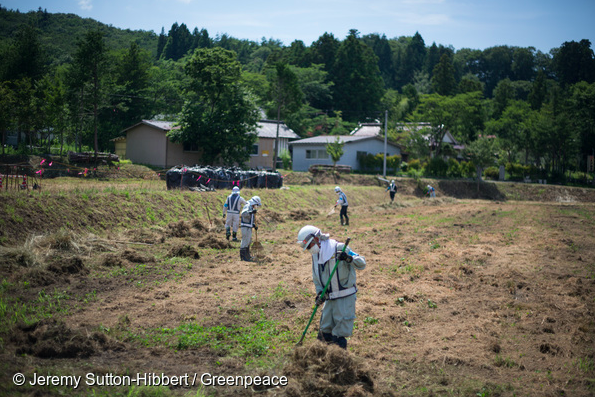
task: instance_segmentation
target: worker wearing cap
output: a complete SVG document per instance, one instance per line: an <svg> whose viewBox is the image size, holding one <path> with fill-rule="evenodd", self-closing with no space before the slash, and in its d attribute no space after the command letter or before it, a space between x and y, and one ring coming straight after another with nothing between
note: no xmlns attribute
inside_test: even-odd
<svg viewBox="0 0 595 397"><path fill-rule="evenodd" d="M234 186L231 194L227 198L223 206L223 218L227 217L225 224L226 239L229 240L230 236L232 236L232 230L233 232L233 236L232 241L238 241L237 236L237 232L239 227L240 221L240 212L247 201L240 196L240 190L238 186Z"/></svg>
<svg viewBox="0 0 595 397"><path fill-rule="evenodd" d="M435 198L436 197L435 188L430 185L427 185L427 193L431 198Z"/></svg>
<svg viewBox="0 0 595 397"><path fill-rule="evenodd" d="M336 208L338 204L341 208L340 211L340 217L341 225L349 225L349 218L347 214L348 204L347 198L345 194L338 185L335 187L335 191L338 195L338 198L335 204L334 208ZM345 217L345 222L344 220Z"/></svg>
<svg viewBox="0 0 595 397"><path fill-rule="evenodd" d="M315 300L316 306L324 304L321 316L319 339L328 343L332 343L346 349L347 345L346 337L352 336L355 317L355 306L357 289L356 284L356 270L364 270L366 265L365 258L354 252L347 246L343 252L344 244L331 239L328 234L323 234L316 226L306 225L298 232L298 243L304 250L308 250L312 257L312 268L313 280L317 294ZM322 292L334 268L337 263L336 270L323 297Z"/></svg>
<svg viewBox="0 0 595 397"><path fill-rule="evenodd" d="M240 245L240 259L243 261L254 261L250 254L250 246L252 233L252 229L258 230L258 226L256 224L256 215L257 211L262 205L261 200L258 196L254 196L245 204L240 214L240 224L242 233L242 237Z"/></svg>
<svg viewBox="0 0 595 397"><path fill-rule="evenodd" d="M394 180L391 180L391 181L386 190L387 191L389 191L391 202L394 202L394 198L397 191L397 187Z"/></svg>

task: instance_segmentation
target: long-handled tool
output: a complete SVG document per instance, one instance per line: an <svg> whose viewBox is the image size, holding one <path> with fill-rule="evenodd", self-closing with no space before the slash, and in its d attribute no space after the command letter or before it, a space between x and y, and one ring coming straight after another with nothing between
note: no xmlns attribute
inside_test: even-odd
<svg viewBox="0 0 595 397"><path fill-rule="evenodd" d="M263 248L262 244L258 241L258 234L257 230L259 229L254 228L255 236L255 240L256 241L252 242L252 248L256 251L262 250Z"/></svg>
<svg viewBox="0 0 595 397"><path fill-rule="evenodd" d="M334 206L327 212L326 216L329 216L335 213L335 210L336 206Z"/></svg>
<svg viewBox="0 0 595 397"><path fill-rule="evenodd" d="M313 308L313 312L304 331L303 332L300 339L296 345L296 346L300 346L303 341L309 327L317 311L319 305L317 303ZM332 271L320 296L325 296L327 290L331 280L333 276L336 271L339 261L339 257L337 257L335 265ZM341 252L344 253L350 241L350 238L347 239Z"/></svg>

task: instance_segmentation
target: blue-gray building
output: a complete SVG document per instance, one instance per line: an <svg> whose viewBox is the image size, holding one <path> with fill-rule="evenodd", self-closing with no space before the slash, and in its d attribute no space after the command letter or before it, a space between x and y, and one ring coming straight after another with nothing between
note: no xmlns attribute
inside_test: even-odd
<svg viewBox="0 0 595 397"><path fill-rule="evenodd" d="M344 154L336 165L348 165L354 170L360 170L360 165L358 159L358 155L367 154L375 155L379 153L384 153L384 138L377 135L345 135L341 136L318 136L294 141L289 143L293 152L292 159L294 171L307 171L311 165L333 165L332 160L326 151L326 145L335 141L338 137L344 144ZM401 147L393 142L387 142L387 156L402 155Z"/></svg>

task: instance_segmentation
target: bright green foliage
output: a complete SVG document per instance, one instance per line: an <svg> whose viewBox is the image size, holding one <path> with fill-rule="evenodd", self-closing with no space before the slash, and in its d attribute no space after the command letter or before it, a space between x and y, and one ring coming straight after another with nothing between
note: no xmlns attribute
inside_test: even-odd
<svg viewBox="0 0 595 397"><path fill-rule="evenodd" d="M333 163L333 167L335 167L337 162L338 162L344 153L344 142L337 136L334 142L330 142L326 144L326 151L329 155L330 156Z"/></svg>
<svg viewBox="0 0 595 397"><path fill-rule="evenodd" d="M191 79L189 96L181 114L180 129L171 130L168 134L171 141L197 145L206 164L212 164L220 159L224 164L245 163L249 157L249 149L257 137L254 133L259 112L254 102L240 83L240 65L233 52L219 48L197 50L186 65L185 71Z"/></svg>

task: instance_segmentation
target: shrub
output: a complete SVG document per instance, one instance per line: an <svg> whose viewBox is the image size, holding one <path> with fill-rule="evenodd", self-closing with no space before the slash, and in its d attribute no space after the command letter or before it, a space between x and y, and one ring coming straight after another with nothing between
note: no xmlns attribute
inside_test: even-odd
<svg viewBox="0 0 595 397"><path fill-rule="evenodd" d="M487 178L494 180L498 180L499 176L499 169L496 167L489 167L484 170L484 176Z"/></svg>
<svg viewBox="0 0 595 397"><path fill-rule="evenodd" d="M446 175L449 177L457 178L462 177L463 173L462 167L460 163L455 159L453 158L449 158L448 161L448 167Z"/></svg>
<svg viewBox="0 0 595 397"><path fill-rule="evenodd" d="M421 163L419 159L412 159L414 160L410 160L407 164L408 170L419 170L423 167L421 167Z"/></svg>
<svg viewBox="0 0 595 397"><path fill-rule="evenodd" d="M474 178L476 175L476 168L473 162L472 161L468 161L468 162L463 161L462 163L461 161L461 167L462 175L465 177L470 178Z"/></svg>
<svg viewBox="0 0 595 397"><path fill-rule="evenodd" d="M291 155L287 149L285 149L281 151L280 156L281 159L283 164L283 168L287 170L291 169Z"/></svg>
<svg viewBox="0 0 595 397"><path fill-rule="evenodd" d="M394 155L392 156L387 156L386 164L387 168L387 170L394 170L394 173L397 174L401 167L401 156L399 155Z"/></svg>
<svg viewBox="0 0 595 397"><path fill-rule="evenodd" d="M444 177L447 175L448 168L448 164L443 158L438 157L436 158L432 158L427 164L425 168L427 175L431 176Z"/></svg>

